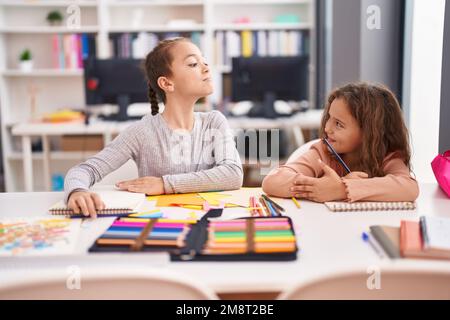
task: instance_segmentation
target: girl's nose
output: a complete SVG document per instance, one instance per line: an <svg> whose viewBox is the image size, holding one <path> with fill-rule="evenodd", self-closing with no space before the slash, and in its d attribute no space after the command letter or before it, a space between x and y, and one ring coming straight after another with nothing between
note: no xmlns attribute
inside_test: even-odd
<svg viewBox="0 0 450 320"><path fill-rule="evenodd" d="M203 72L205 73L210 71L209 69L209 65L205 62L202 63L203 67Z"/></svg>
<svg viewBox="0 0 450 320"><path fill-rule="evenodd" d="M325 125L325 126L324 130L327 135L331 133L330 124L329 126L329 121L327 121Z"/></svg>

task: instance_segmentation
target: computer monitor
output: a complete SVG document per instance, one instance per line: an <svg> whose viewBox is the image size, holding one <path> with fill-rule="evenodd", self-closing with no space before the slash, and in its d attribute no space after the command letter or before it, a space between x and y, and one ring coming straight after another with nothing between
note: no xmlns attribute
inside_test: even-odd
<svg viewBox="0 0 450 320"><path fill-rule="evenodd" d="M123 121L130 119L127 114L128 104L148 101L148 89L147 82L142 66L142 60L136 59L121 59L116 58L112 59L90 59L84 60L84 81L86 105L113 104L117 104L119 108L119 112L106 119L110 120Z"/></svg>
<svg viewBox="0 0 450 320"><path fill-rule="evenodd" d="M297 56L295 57L256 57L244 58L240 57L232 59L232 72L231 76L232 86L232 94L231 101L236 102L250 100L256 103L253 111L254 115L269 118L276 118L278 115L274 108L275 100L296 101L308 100L308 90L309 74L308 70L309 60L308 56Z"/></svg>

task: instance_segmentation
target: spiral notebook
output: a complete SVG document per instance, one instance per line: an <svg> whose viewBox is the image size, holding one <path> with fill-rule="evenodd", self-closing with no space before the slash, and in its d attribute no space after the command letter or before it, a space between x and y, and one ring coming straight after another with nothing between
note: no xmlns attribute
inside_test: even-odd
<svg viewBox="0 0 450 320"><path fill-rule="evenodd" d="M139 207L145 200L145 194L139 193L134 193L123 191L101 191L97 193L105 204L105 209L97 210L97 216L108 216L127 215L136 212ZM74 213L72 209L69 209L62 199L55 204L49 209L49 213L53 215L80 216Z"/></svg>
<svg viewBox="0 0 450 320"><path fill-rule="evenodd" d="M415 202L356 202L352 203L344 202L325 202L326 207L330 210L334 212L362 211L377 211L400 210L415 210L416 206Z"/></svg>

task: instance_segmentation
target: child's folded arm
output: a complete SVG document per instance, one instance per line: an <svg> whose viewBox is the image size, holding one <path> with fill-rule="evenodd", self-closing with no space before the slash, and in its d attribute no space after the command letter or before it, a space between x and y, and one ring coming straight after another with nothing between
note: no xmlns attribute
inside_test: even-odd
<svg viewBox="0 0 450 320"><path fill-rule="evenodd" d="M411 177L409 170L400 158L395 158L387 162L384 167L385 176L365 179L342 179L346 187L348 201L352 202L359 201L415 201L419 194L419 190L417 181Z"/></svg>
<svg viewBox="0 0 450 320"><path fill-rule="evenodd" d="M274 196L287 198L288 197L292 197L292 193L289 189L294 186L295 178L299 174L311 177L319 177L324 172L319 164L318 159L322 159L321 155L318 149L320 144L315 144L304 154L294 161L279 167L271 171L264 179L262 185L263 191L270 195Z"/></svg>
<svg viewBox="0 0 450 320"><path fill-rule="evenodd" d="M243 172L240 163L228 163L224 164L218 165L210 169L187 173L180 174L166 175L162 177L166 194L177 193L206 192L205 191L233 190L241 188L243 180Z"/></svg>
<svg viewBox="0 0 450 320"><path fill-rule="evenodd" d="M293 185L296 178L298 174L292 169L284 167L280 167L271 171L264 179L262 183L262 187L263 191L269 195L278 197L287 198L292 196L290 189Z"/></svg>

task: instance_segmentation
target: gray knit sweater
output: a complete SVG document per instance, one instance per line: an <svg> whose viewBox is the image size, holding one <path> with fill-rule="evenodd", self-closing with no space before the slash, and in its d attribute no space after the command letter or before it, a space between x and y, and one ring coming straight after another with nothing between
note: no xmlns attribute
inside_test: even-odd
<svg viewBox="0 0 450 320"><path fill-rule="evenodd" d="M119 135L100 152L86 161L70 169L65 178L65 202L74 190L86 190L111 172L118 168L131 158L136 162L140 177L150 176L163 177L165 193L181 193L239 189L242 185L243 179L242 164L226 119L219 111L214 111L206 113L194 112L194 126L192 131L170 129L161 114L144 116L141 120L132 125Z"/></svg>

